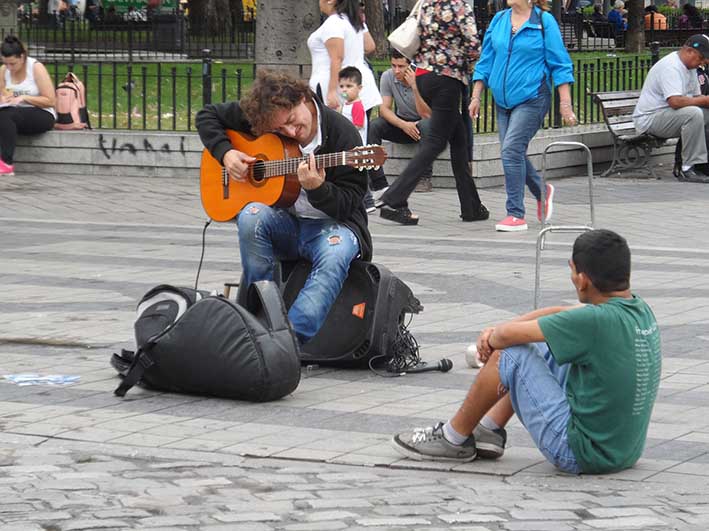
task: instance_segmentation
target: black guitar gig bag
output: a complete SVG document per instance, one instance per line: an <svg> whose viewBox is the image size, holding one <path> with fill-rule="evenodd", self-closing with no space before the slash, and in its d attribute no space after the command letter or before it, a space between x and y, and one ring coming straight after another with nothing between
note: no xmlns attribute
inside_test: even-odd
<svg viewBox="0 0 709 531"><path fill-rule="evenodd" d="M112 356L111 363L122 377L122 381L114 393L122 397L136 384L147 388L172 392L194 394L261 402L279 399L295 390L300 381L300 365L298 343L290 325L282 298L275 282L261 281L250 285L247 298L247 308L220 296L204 296L204 292L162 285L148 292L138 305L138 318L135 324L137 349L134 353L127 351ZM175 293L182 294L187 302L182 302ZM175 300L181 301L175 309Z"/></svg>

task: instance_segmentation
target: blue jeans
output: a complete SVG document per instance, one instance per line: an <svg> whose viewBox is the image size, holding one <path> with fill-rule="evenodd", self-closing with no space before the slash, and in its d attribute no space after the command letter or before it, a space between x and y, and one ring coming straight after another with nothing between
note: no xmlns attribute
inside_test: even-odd
<svg viewBox="0 0 709 531"><path fill-rule="evenodd" d="M297 218L284 209L271 207L261 203L254 202L246 205L239 215L237 221L241 259L245 285L261 280L273 280L274 263L278 260L296 260L300 258L307 258L313 265L307 280L288 312L288 317L301 344L305 343L319 331L340 291L348 273L350 264L360 253L359 243L354 233L347 227L331 219L315 219Z"/></svg>
<svg viewBox="0 0 709 531"><path fill-rule="evenodd" d="M531 140L541 126L550 106L550 94L544 83L538 96L518 105L512 109L505 109L497 105L498 130L501 147L501 156L505 177L505 184L507 196L506 207L507 214L521 219L525 218L524 195L525 182L534 196L539 201L541 196L541 180L536 170L527 156L528 147Z"/></svg>
<svg viewBox="0 0 709 531"><path fill-rule="evenodd" d="M531 343L503 349L499 361L499 373L502 385L508 389L514 411L531 436L537 446L547 460L563 471L574 474L580 473L581 469L568 443L567 428L571 413L566 396L566 382L569 368L569 364L557 365L546 343Z"/></svg>

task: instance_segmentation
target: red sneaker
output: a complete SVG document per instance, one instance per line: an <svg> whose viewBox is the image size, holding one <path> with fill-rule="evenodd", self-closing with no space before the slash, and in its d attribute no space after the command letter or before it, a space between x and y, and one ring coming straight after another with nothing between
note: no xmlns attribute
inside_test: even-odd
<svg viewBox="0 0 709 531"><path fill-rule="evenodd" d="M497 231L508 232L523 231L528 229L528 227L525 220L511 216L508 216L494 226Z"/></svg>
<svg viewBox="0 0 709 531"><path fill-rule="evenodd" d="M546 205L545 210L546 218L545 216L545 221L549 221L551 219L553 211L553 198L555 189L552 184L547 184L546 187L545 201ZM541 201L537 201L537 218L541 223L542 219L542 214Z"/></svg>
<svg viewBox="0 0 709 531"><path fill-rule="evenodd" d="M3 161L0 158L0 175L13 176L14 174L14 166L12 165L7 164Z"/></svg>

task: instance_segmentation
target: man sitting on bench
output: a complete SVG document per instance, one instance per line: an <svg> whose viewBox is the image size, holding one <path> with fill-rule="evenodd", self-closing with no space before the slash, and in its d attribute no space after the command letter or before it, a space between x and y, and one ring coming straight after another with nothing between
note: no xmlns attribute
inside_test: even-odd
<svg viewBox="0 0 709 531"><path fill-rule="evenodd" d="M409 61L400 52L393 50L391 56L391 68L382 74L380 82L380 90L383 102L379 108L379 117L370 123L368 137L368 144L380 144L384 139L397 143L419 143L424 135L428 133L431 110L419 93L415 80L414 69ZM380 197L389 186L383 168L369 171L370 184L376 199ZM415 191L429 192L432 190L432 165L422 169L420 180Z"/></svg>
<svg viewBox="0 0 709 531"><path fill-rule="evenodd" d="M644 83L633 116L635 127L638 133L646 133L662 138L682 137L682 164L676 174L679 181L709 183L709 176L696 171L694 165L706 163L708 158L705 129L709 123L709 96L701 95L696 68L709 62L709 36L697 34L690 37L680 50L669 54L657 62L650 70Z"/></svg>

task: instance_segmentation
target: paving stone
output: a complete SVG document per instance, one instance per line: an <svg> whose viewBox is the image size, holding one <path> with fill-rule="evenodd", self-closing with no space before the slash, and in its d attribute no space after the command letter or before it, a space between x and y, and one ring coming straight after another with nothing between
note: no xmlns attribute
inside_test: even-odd
<svg viewBox="0 0 709 531"><path fill-rule="evenodd" d="M73 531L88 530L112 528L121 528L127 525L126 521L111 519L102 520L96 519L84 519L82 520L75 520L66 524L62 524L62 529L65 531Z"/></svg>
<svg viewBox="0 0 709 531"><path fill-rule="evenodd" d="M230 513L221 513L211 514L212 518L221 522L229 523L240 522L259 522L280 521L281 517L273 513L263 512L232 512Z"/></svg>
<svg viewBox="0 0 709 531"><path fill-rule="evenodd" d="M421 518L406 518L404 517L400 518L391 517L387 518L364 518L356 520L356 523L364 527L385 527L404 526L425 525L429 525L431 521Z"/></svg>
<svg viewBox="0 0 709 531"><path fill-rule="evenodd" d="M571 531L577 528L565 522L555 521L546 522L538 521L508 521L503 524L503 529L510 531Z"/></svg>
<svg viewBox="0 0 709 531"><path fill-rule="evenodd" d="M611 518L637 516L659 516L653 510L641 507L624 507L620 508L591 508L587 509L588 513L597 518Z"/></svg>
<svg viewBox="0 0 709 531"><path fill-rule="evenodd" d="M709 188L676 183L665 167L663 180L596 179L597 223L625 234L633 249L633 288L654 307L663 335L663 376L644 457L630 470L607 476L564 476L545 463L518 420L508 425L508 449L503 459L456 466L405 462L388 446L391 433L450 417L477 372L464 366L463 351L482 327L528 311L532 304L536 229L511 236L494 232L491 221L462 227L454 214L460 206L452 189L412 195L411 204L424 221L412 231L371 217L377 259L412 287L426 309L408 324L427 362L446 356L454 361L453 371L383 379L364 369L305 368L299 388L290 396L266 405L133 389L124 400L111 395L118 379L106 360L108 352L131 346L135 303L155 283L193 284L195 251L199 248L203 215L193 179L96 179L86 176L17 176L0 181L0 275L3 279L3 303L0 307L0 369L5 373L74 371L82 377L80 386L20 388L0 381L0 498L6 501L0 525L24 524L22 531L46 521L62 527L79 522L122 522L121 529L293 530L395 528L436 530L452 528L478 531L707 528L706 495L709 484L709 336L707 332L709 305L709 231L688 231L657 219L657 210L681 211L688 219L703 219ZM543 254L543 302L575 302L566 264L574 235L553 234ZM210 227L209 265L202 270L204 286L216 287L242 274L232 226ZM558 181L556 222L586 222L588 211L582 200L587 181L575 178ZM504 188L482 189L481 196L492 212L504 212ZM209 515L275 514L280 520L218 521ZM43 344L47 340L83 342L93 348ZM8 335L29 339L27 343L4 342ZM169 187L173 195L167 203L161 190ZM526 204L533 212L534 200L527 193ZM491 520L465 520L471 514ZM27 290L42 296L27 298Z"/></svg>
<svg viewBox="0 0 709 531"><path fill-rule="evenodd" d="M325 531L345 529L350 529L349 524L338 521L327 521L325 522L316 522L293 524L285 525L282 529L290 531Z"/></svg>
<svg viewBox="0 0 709 531"><path fill-rule="evenodd" d="M315 522L330 520L342 520L350 518L355 518L359 515L351 512L343 511L318 511L316 512L312 512L306 515L305 517L308 521Z"/></svg>
<svg viewBox="0 0 709 531"><path fill-rule="evenodd" d="M575 520L579 519L579 516L573 512L569 511L546 511L520 510L514 509L510 511L510 516L513 518L523 520L543 520L547 521L552 520Z"/></svg>
<svg viewBox="0 0 709 531"><path fill-rule="evenodd" d="M585 520L584 523L589 526L596 529L616 529L639 528L646 529L650 527L662 527L666 528L667 525L665 521L655 517L639 516L634 516L630 517L621 517L609 519L597 519Z"/></svg>
<svg viewBox="0 0 709 531"><path fill-rule="evenodd" d="M446 515L444 514L438 515L438 518L450 524L476 523L497 522L503 522L507 519L498 515L471 513L461 513L459 514L450 514Z"/></svg>

